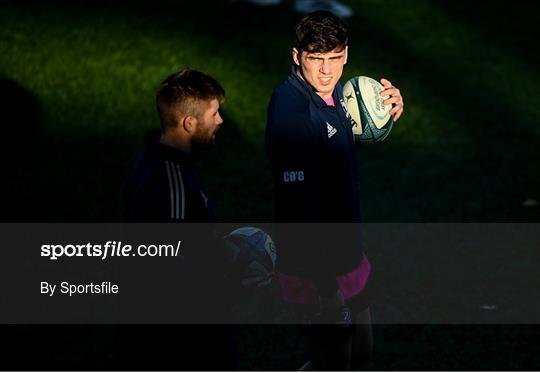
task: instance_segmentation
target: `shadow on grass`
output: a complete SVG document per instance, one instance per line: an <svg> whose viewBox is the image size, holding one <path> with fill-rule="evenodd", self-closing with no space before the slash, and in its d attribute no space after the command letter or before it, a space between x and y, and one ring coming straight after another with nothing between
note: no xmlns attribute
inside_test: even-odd
<svg viewBox="0 0 540 373"><path fill-rule="evenodd" d="M459 74L451 66L428 55L416 54L396 40L395 36L366 17L359 15L352 28L352 34L360 35L371 29L378 29L377 38L362 40L362 51L352 55L357 58L367 57L371 50L376 50L378 45L385 45L385 50L392 51L392 59L381 59L381 68L399 75L406 71L409 82L418 76L425 95L435 96L445 105L444 110L449 112L448 121L458 123L461 134L448 139L456 146L452 149L447 147L443 138L407 150L404 143L388 146L367 148L363 154L368 154L361 163L362 189L366 191L385 190L384 186L394 194L401 194L401 200L386 194L390 203L386 204L375 196L380 203L378 208L387 210L393 206L404 221L475 221L537 221L540 217L537 211L526 210L520 204L530 196L537 196L540 178L533 165L540 161L539 141L534 135L535 120L532 115L511 104L507 98L508 92L493 90L487 92L480 87L471 85L467 79L460 79ZM409 105L422 101L422 97L407 97L406 86L401 88ZM415 126L408 122L406 113L397 126ZM461 135L470 140L465 143L455 142ZM364 197L370 209L377 209L375 205ZM482 78L482 66L477 66L478 76ZM384 180L387 184L373 184L377 179ZM395 180L383 174L395 175ZM391 137L389 143L396 140Z"/></svg>
<svg viewBox="0 0 540 373"><path fill-rule="evenodd" d="M535 47L535 42L540 37L540 33L537 26L540 22L540 5L534 2L509 4L505 1L491 1L488 6L482 2L475 2L456 1L452 2L442 2L437 4L449 18L465 23L483 37L487 44L527 62L535 70L540 62L540 50Z"/></svg>
<svg viewBox="0 0 540 373"><path fill-rule="evenodd" d="M130 164L136 153L142 149L144 131L140 131L140 145L127 143L121 136L72 136L68 139L52 134L46 135L32 153L32 159L12 161L14 177L8 179L6 198L6 206L11 206L11 210L4 210L4 221L70 222L122 221L124 204L123 197L123 186L129 172ZM270 200L271 194L270 167L264 168L257 163L264 157L262 150L243 140L233 124L227 122L218 133L218 146L201 155L198 168L203 182L216 206L217 214L221 221L247 221L253 216L270 216L271 212L259 204L262 199Z"/></svg>
<svg viewBox="0 0 540 373"><path fill-rule="evenodd" d="M2 162L3 174L3 180L0 191L2 204L0 219L5 222L40 220L41 215L38 207L42 201L37 175L40 169L40 158L39 149L41 137L40 107L35 97L18 83L10 79L0 77L0 111L2 115L2 145L0 149L0 158Z"/></svg>

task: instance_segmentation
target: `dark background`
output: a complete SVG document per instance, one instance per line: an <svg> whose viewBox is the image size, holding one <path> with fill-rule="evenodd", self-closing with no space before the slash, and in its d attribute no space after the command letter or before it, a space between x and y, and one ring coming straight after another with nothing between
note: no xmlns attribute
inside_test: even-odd
<svg viewBox="0 0 540 373"><path fill-rule="evenodd" d="M152 101L155 88L166 75L188 66L216 76L228 92L223 111L225 123L218 135L218 146L200 159L201 176L215 202L218 216L224 221L270 221L272 217L272 190L270 169L264 153L265 108L273 88L288 74L293 25L298 18L288 2L274 8L256 8L240 2L213 1L81 1L2 2L0 6L0 97L3 171L0 215L3 222L115 222L122 218L122 186L134 153L142 146L142 132L158 125ZM540 106L537 86L540 82L538 38L538 4L506 1L455 2L350 0L355 14L349 21L351 28L350 56L343 79L358 75L389 78L404 93L406 111L385 143L359 150L363 220L370 222L538 222ZM540 369L539 327L523 325L462 326L428 325L394 326L375 325L375 353L369 369L467 369ZM127 366L118 341L118 326L3 326L0 369L121 369ZM296 332L284 327L244 327L239 327L237 335L241 369L296 369L306 360ZM401 268L404 277L420 258L400 253L388 258L374 255L374 268ZM153 369L182 369L182 363L173 358L155 359L149 358ZM153 343L143 335L135 343Z"/></svg>

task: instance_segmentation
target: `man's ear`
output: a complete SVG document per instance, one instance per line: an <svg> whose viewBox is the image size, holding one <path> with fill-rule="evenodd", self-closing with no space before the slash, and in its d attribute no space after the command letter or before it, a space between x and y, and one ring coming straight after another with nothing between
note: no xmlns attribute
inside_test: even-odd
<svg viewBox="0 0 540 373"><path fill-rule="evenodd" d="M301 53L295 48L293 48L292 51L292 56L294 63L298 66L300 66L300 57Z"/></svg>
<svg viewBox="0 0 540 373"><path fill-rule="evenodd" d="M347 62L348 56L348 46L346 46L345 49L344 60L344 64L348 63Z"/></svg>
<svg viewBox="0 0 540 373"><path fill-rule="evenodd" d="M194 132L197 124L197 119L193 116L188 115L182 119L182 123L181 123L185 131L190 134Z"/></svg>

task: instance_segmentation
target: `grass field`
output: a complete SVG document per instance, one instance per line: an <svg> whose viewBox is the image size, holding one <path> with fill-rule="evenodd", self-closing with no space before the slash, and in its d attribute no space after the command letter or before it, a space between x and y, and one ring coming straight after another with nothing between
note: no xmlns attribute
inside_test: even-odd
<svg viewBox="0 0 540 373"><path fill-rule="evenodd" d="M141 148L143 131L159 126L152 97L160 80L183 67L197 68L214 76L226 87L225 123L218 135L218 146L200 159L201 176L223 221L270 221L272 217L272 181L264 147L265 110L272 90L289 72L292 28L297 18L287 2L279 7L263 9L225 1L89 1L11 2L0 3L0 90L4 147L0 152L7 172L2 184L2 221L77 222L121 221L122 213L122 185L134 153ZM524 206L524 200L540 200L540 94L540 50L537 46L540 7L528 2L457 2L349 0L356 14L351 20L350 56L343 79L358 75L387 78L400 88L406 103L405 112L384 144L361 148L358 153L363 220L369 222L540 222L540 208ZM540 369L537 326L416 326L376 326L376 353L371 369ZM295 369L304 357L290 331L277 329L255 330L247 327L241 330L244 368ZM72 351L70 356L44 357L43 364L96 364L95 368L106 367L114 358L94 345L106 332L90 335L88 354ZM264 343L268 349L255 348Z"/></svg>

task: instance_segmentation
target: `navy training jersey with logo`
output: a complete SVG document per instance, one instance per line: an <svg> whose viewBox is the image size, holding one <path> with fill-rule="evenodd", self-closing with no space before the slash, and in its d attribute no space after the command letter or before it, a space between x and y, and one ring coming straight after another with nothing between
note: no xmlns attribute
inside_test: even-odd
<svg viewBox="0 0 540 373"><path fill-rule="evenodd" d="M146 223L210 223L216 220L209 201L202 187L195 169L192 156L173 147L159 143L161 129L154 129L145 134L145 149L139 153L134 162L125 188L126 218L127 222ZM150 370L154 369L167 370L235 370L235 349L232 331L227 325L201 324L169 324L167 325L123 325L117 332L118 365L125 370ZM194 316L211 319L215 314L226 315L229 309L229 289L223 279L223 267L220 246L211 247L212 237L202 237L196 250L185 250L182 260L177 260L177 271L171 275L175 282L177 292L173 295L187 300L183 309L184 315L177 315L178 320L187 319ZM213 361L205 360L208 349L217 355ZM141 272L141 276L150 275Z"/></svg>
<svg viewBox="0 0 540 373"><path fill-rule="evenodd" d="M327 105L297 73L294 66L291 74L273 93L268 109L266 136L267 153L271 163L274 181L275 215L277 223L357 223L360 219L357 180L356 148L352 131L352 124L345 111L341 84L337 84L333 93L334 106ZM325 231L330 225L321 228L315 227L307 234L294 233L290 226L280 228L276 244L278 251L278 270L283 273L305 276L314 279L321 293L331 294L337 288L336 275L348 273L361 263L363 253L352 224L333 224L345 233L336 237ZM352 237L352 241L344 236Z"/></svg>
<svg viewBox="0 0 540 373"><path fill-rule="evenodd" d="M125 188L126 206L126 217L128 222L191 222L196 223L215 222L215 218L208 198L201 185L193 164L193 157L175 148L159 143L160 129L148 131L145 135L146 147L137 157L133 164L130 176Z"/></svg>
<svg viewBox="0 0 540 373"><path fill-rule="evenodd" d="M352 125L343 108L344 104L341 85L337 83L333 95L335 106L329 106L312 89L307 83L296 74L296 68L293 67L291 74L273 93L268 110L266 137L267 152L272 166L275 188L275 215L277 222L358 223L360 217L357 184L357 171L356 150L352 129Z"/></svg>

